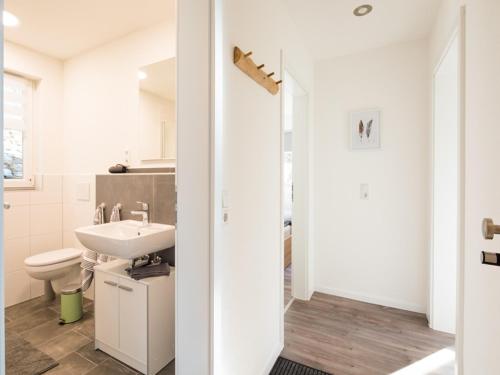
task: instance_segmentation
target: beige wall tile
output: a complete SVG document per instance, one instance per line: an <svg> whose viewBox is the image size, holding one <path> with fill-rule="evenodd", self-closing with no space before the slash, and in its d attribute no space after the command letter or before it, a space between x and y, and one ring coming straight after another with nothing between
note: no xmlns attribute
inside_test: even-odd
<svg viewBox="0 0 500 375"><path fill-rule="evenodd" d="M11 273L5 275L5 306L7 307L24 301L30 299L30 278L24 270Z"/></svg>
<svg viewBox="0 0 500 375"><path fill-rule="evenodd" d="M4 270L5 274L11 273L15 271L20 271L24 269L24 260L30 255L29 246L29 237L23 237L4 241Z"/></svg>
<svg viewBox="0 0 500 375"><path fill-rule="evenodd" d="M30 238L30 255L35 255L44 252L48 251L61 249L63 244L63 238L62 231L59 230L58 232L51 233L39 235L32 235Z"/></svg>
<svg viewBox="0 0 500 375"><path fill-rule="evenodd" d="M30 192L30 205L41 204L62 203L62 176L58 175L45 175L40 177L42 180L39 186L41 188Z"/></svg>
<svg viewBox="0 0 500 375"><path fill-rule="evenodd" d="M15 238L24 237L28 236L30 231L29 222L30 224L30 213L29 206L14 206L9 209L4 211L4 237L6 240Z"/></svg>
<svg viewBox="0 0 500 375"><path fill-rule="evenodd" d="M43 204L30 206L30 235L37 235L53 233L60 232L62 225L62 204Z"/></svg>

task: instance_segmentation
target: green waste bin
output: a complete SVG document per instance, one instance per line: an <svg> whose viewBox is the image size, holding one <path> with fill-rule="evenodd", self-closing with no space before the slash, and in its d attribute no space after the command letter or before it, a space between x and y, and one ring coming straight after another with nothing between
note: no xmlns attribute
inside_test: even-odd
<svg viewBox="0 0 500 375"><path fill-rule="evenodd" d="M81 285L77 284L69 284L64 287L61 292L61 307L60 324L66 324L75 322L81 319L83 315L83 298Z"/></svg>

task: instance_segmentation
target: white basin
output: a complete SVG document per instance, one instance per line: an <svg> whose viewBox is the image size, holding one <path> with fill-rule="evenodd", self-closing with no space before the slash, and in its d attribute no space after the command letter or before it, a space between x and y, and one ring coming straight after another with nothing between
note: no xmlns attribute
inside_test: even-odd
<svg viewBox="0 0 500 375"><path fill-rule="evenodd" d="M89 249L100 253L123 259L133 259L148 254L169 248L175 245L175 227L170 225L151 223L144 227L143 222L132 220L119 221L100 225L95 225L78 228L75 231L77 237L82 244Z"/></svg>

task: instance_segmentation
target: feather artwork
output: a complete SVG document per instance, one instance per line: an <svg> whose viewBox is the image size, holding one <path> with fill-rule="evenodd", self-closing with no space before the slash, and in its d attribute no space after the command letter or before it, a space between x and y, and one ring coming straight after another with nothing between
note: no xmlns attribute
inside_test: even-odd
<svg viewBox="0 0 500 375"><path fill-rule="evenodd" d="M364 125L362 119L359 123L358 128L358 132L361 140L362 140L364 131Z"/></svg>
<svg viewBox="0 0 500 375"><path fill-rule="evenodd" d="M370 136L372 129L373 119L369 121L366 128L366 135L369 140Z"/></svg>

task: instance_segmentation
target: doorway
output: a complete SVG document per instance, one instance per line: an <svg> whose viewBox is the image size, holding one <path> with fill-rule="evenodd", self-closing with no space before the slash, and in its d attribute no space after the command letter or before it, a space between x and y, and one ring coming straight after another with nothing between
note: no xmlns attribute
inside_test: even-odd
<svg viewBox="0 0 500 375"><path fill-rule="evenodd" d="M295 298L305 300L310 299L309 286L309 258L308 245L309 215L308 186L309 182L308 127L308 93L298 82L291 73L285 70L283 75L284 81L282 111L283 131L282 160L282 184L283 204L282 209L283 221L283 278L284 310L286 311Z"/></svg>

